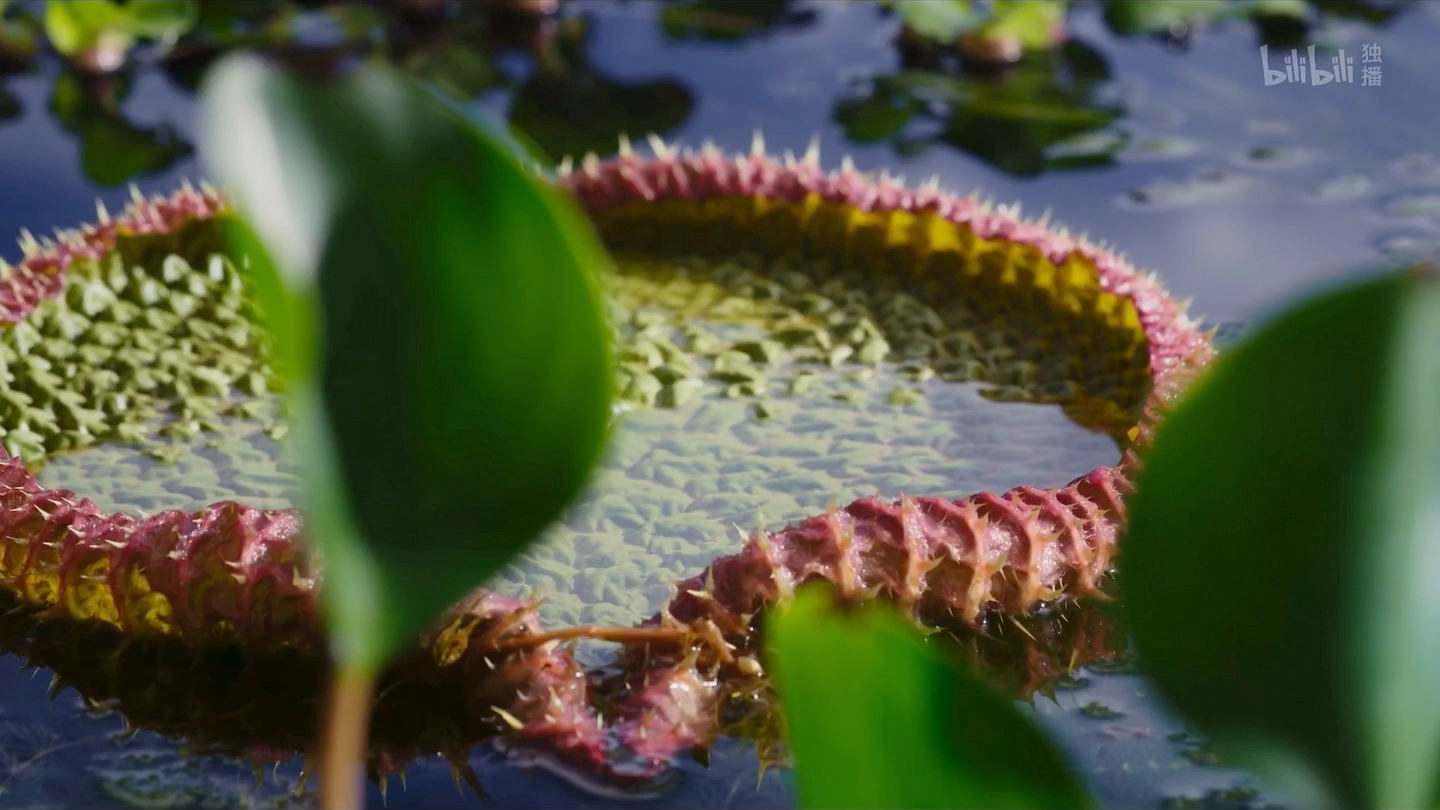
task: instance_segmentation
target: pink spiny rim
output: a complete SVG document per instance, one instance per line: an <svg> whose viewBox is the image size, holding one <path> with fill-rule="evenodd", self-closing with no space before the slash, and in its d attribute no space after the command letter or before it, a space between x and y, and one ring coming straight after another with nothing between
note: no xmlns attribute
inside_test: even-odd
<svg viewBox="0 0 1440 810"><path fill-rule="evenodd" d="M1035 246L1058 267L1076 253L1094 267L1101 290L1130 299L1148 343L1151 392L1119 466L1096 468L1059 489L1026 487L959 498L914 497L889 504L869 497L779 530L756 532L740 552L718 559L701 574L684 582L660 614L634 628L542 631L531 605L481 590L455 609L419 649L438 668L466 666L486 699L473 710L493 721L506 740L597 776L627 782L651 778L673 763L675 754L707 746L717 732L717 708L730 683L761 677L763 654L755 620L764 608L809 579L829 579L847 596L876 592L915 616L954 615L973 625L993 611L1024 612L1062 599L1099 594L1100 581L1110 571L1138 458L1167 406L1214 356L1211 341L1156 281L1098 245L932 186L909 190L884 174L874 180L849 166L827 175L812 150L804 159L777 161L759 151L730 158L712 148L680 153L655 140L653 158L636 157L626 146L615 160L586 159L578 169L562 165L558 182L592 214L640 203L756 196L796 203L810 196L867 211L932 211L982 237ZM0 585L48 618L105 620L135 637L159 633L146 612L160 596L174 609L165 633L195 645L229 641L257 651L276 643L322 645L315 595L322 572L297 545L302 523L296 510L265 511L226 501L189 514L172 510L145 519L108 514L70 491L44 489L20 461L0 453L0 560L23 560L0 568ZM41 244L25 234L26 258L0 281L0 321L15 323L44 299L63 292L65 270L77 257L98 258L113 250L121 234L173 233L189 223L229 213L221 193L187 186L168 199L136 200L123 212ZM624 685L607 718L594 708L593 684L559 639L596 635L623 643ZM75 589L98 587L113 606L113 619L80 616L72 606ZM377 751L382 775L412 757L410 752ZM1008 600L996 600L992 589L1007 573L1018 582ZM55 582L54 592L37 591L37 582Z"/></svg>

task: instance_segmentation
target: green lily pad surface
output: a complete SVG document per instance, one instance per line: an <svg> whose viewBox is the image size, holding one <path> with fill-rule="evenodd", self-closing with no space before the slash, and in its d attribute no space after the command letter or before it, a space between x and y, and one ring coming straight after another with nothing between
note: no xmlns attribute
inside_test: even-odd
<svg viewBox="0 0 1440 810"><path fill-rule="evenodd" d="M958 496L1026 484L1057 485L1119 456L1113 440L1072 423L1057 405L996 401L1028 397L1026 388L973 379L1023 381L1002 334L972 334L974 359L890 359L906 346L897 333L910 315L895 315L894 301L831 286L828 297L797 276L788 288L772 282L786 273L748 261L711 267L696 264L680 275L632 265L608 285L618 334L623 411L606 457L583 499L492 586L506 593L542 595L541 618L550 626L589 623L627 625L652 615L667 598L672 582L696 574L716 556L732 552L762 523L773 530L860 497L898 498L904 494ZM75 490L107 509L151 514L164 509L192 509L227 498L270 509L294 504L298 468L273 426L275 403L268 400L255 419L224 417L220 431L177 440L169 461L120 444L105 444L51 459L39 473L43 484ZM848 307L853 317L824 319L823 313Z"/></svg>

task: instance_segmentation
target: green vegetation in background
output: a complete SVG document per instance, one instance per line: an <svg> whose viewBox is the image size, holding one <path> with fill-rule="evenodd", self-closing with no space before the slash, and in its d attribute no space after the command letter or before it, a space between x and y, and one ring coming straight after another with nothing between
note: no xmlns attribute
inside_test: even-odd
<svg viewBox="0 0 1440 810"><path fill-rule="evenodd" d="M67 66L51 105L64 126L82 139L83 171L101 187L164 171L191 151L170 127L130 125L119 103L137 73L157 64L179 86L193 92L210 63L232 49L259 50L306 74L332 74L357 61L387 61L462 104L496 92L513 94L508 124L543 164L588 153L613 155L617 134L654 132L666 138L689 118L697 100L682 76L624 80L597 68L585 54L590 21L584 3L565 4L558 20L544 20L491 3L300 3L287 0L59 0L43 5L0 2L0 73L29 69L45 37ZM837 100L834 117L854 143L889 141L900 157L911 157L938 143L957 148L1013 176L1109 165L1128 141L1122 107L1103 101L1100 89L1111 79L1103 54L1067 31L1067 2L970 2L966 0L891 0L877 5L903 22L897 41L902 70L869 80L863 91ZM1231 20L1253 23L1259 40L1279 47L1302 46L1334 18L1385 26L1408 4L1288 0L1109 0L1103 18L1114 35L1153 37L1172 46L1188 46L1209 26ZM669 0L658 4L657 22L667 40L738 43L815 25L824 9L787 0ZM20 115L20 102L0 85L0 122ZM515 72L501 55L525 54L535 69ZM84 107L84 116L62 112Z"/></svg>
<svg viewBox="0 0 1440 810"><path fill-rule="evenodd" d="M799 7L791 0L698 0L692 2L668 0L660 11L659 18L666 38L674 40L698 39L705 41L738 43L751 38L769 35L778 30L797 30L813 24L819 18L815 9Z"/></svg>
<svg viewBox="0 0 1440 810"><path fill-rule="evenodd" d="M909 29L918 35L939 42L956 42L968 36L994 43L1008 41L1014 45L1016 57L1022 51L1044 49L1056 43L1058 34L1063 32L1068 3L1063 0L1047 2L1029 2L1025 0L1003 0L982 4L957 0L891 0L880 3L881 7L896 10Z"/></svg>
<svg viewBox="0 0 1440 810"><path fill-rule="evenodd" d="M1124 107L1099 102L1099 91L1111 77L1104 56L1073 39L1056 50L1040 52L1019 62L1004 84L968 74L954 75L932 70L914 69L872 79L866 91L836 104L833 115L851 141L862 143L890 141L900 154L913 157L939 142L956 147L1013 176L1034 177L1048 170L1112 164L1116 152L1127 143L1122 135L1100 140L1092 136L1106 132L1124 116ZM923 121L939 124L917 135L913 124Z"/></svg>
<svg viewBox="0 0 1440 810"><path fill-rule="evenodd" d="M52 47L69 62L86 70L101 73L114 71L124 64L132 47L140 40L153 40L171 44L194 25L199 11L199 3L194 0L142 0L123 3L112 0L53 0L45 4L43 21L45 34Z"/></svg>
<svg viewBox="0 0 1440 810"><path fill-rule="evenodd" d="M233 248L248 259L277 343L276 368L289 380L295 443L305 471L306 534L317 543L327 571L323 596L337 667L325 747L326 801L351 806L366 729L374 676L394 653L413 642L420 631L534 540L582 488L602 448L610 419L611 363L596 277L608 260L580 211L446 105L388 67L372 66L325 84L299 81L247 54L217 64L204 87L207 152L215 174L233 194L244 221L234 228Z"/></svg>
<svg viewBox="0 0 1440 810"><path fill-rule="evenodd" d="M120 186L134 177L162 172L193 153L193 147L167 123L142 128L131 123L121 111L121 105L133 86L133 79L127 75L94 78L67 71L59 74L52 85L49 109L61 127L79 137L82 170L95 185L110 187Z"/></svg>

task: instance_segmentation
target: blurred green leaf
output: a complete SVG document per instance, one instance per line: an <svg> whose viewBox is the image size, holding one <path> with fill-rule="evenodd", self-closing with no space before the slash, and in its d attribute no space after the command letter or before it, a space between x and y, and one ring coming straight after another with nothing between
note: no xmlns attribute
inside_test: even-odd
<svg viewBox="0 0 1440 810"><path fill-rule="evenodd" d="M124 37L122 22L124 13L118 3L108 0L88 0L82 3L75 0L55 0L45 5L44 27L47 37L57 52L66 57L72 56L94 45L107 31L118 37Z"/></svg>
<svg viewBox="0 0 1440 810"><path fill-rule="evenodd" d="M409 74L430 83L456 100L467 101L474 99L485 91L503 85L504 77L493 63L490 54L477 45L460 41L449 41L436 48L417 50L407 57L403 65Z"/></svg>
<svg viewBox="0 0 1440 810"><path fill-rule="evenodd" d="M1301 20L1309 19L1310 13L1310 4L1304 0L1254 0L1249 5L1249 13L1255 16L1286 17Z"/></svg>
<svg viewBox="0 0 1440 810"><path fill-rule="evenodd" d="M53 0L45 4L44 30L55 50L69 60L103 72L117 68L137 39L144 38L171 41L190 29L198 19L199 9L195 0L134 0L124 4L108 0Z"/></svg>
<svg viewBox="0 0 1440 810"><path fill-rule="evenodd" d="M15 13L7 16L8 7L6 3L0 1L0 71L10 71L24 66L36 52L39 44L38 25L33 18L21 8Z"/></svg>
<svg viewBox="0 0 1440 810"><path fill-rule="evenodd" d="M969 0L897 0L887 5L896 11L909 29L919 36L941 43L953 43L959 36L980 26L986 21L987 15L977 12Z"/></svg>
<svg viewBox="0 0 1440 810"><path fill-rule="evenodd" d="M602 447L608 425L611 378L608 343L595 275L608 261L588 223L569 200L542 184L499 146L429 93L387 67L369 66L342 80L321 84L299 82L249 56L236 55L218 64L204 88L208 155L265 250L254 271L269 276L262 298L299 313L300 328L277 334L291 379L296 438L307 470L307 525L326 562L324 596L340 662L373 670L449 605L482 582L537 536L582 487Z"/></svg>
<svg viewBox="0 0 1440 810"><path fill-rule="evenodd" d="M874 79L865 93L836 103L834 118L854 142L891 141L900 155L915 154L936 140L955 146L1014 176L1034 176L1048 170L1108 165L1125 139L1102 136L1125 111L1122 107L1100 102L1097 92L1110 75L1102 55L1073 38L1057 49L1035 53L1016 64L1003 84L970 75L954 76L936 71L911 70ZM910 127L917 120L929 126Z"/></svg>
<svg viewBox="0 0 1440 810"><path fill-rule="evenodd" d="M524 133L545 155L558 159L568 156L579 158L590 152L607 155L615 153L620 133L640 137L651 132L664 136L686 120L696 104L693 95L683 83L666 79L641 82L616 81L589 65L584 52L588 33L582 24L562 30L553 47L542 56L540 68L529 81L514 91L509 116L510 125Z"/></svg>
<svg viewBox="0 0 1440 810"><path fill-rule="evenodd" d="M246 29L254 29L277 17L292 17L296 12L296 8L284 0L204 0L196 3L197 11L194 30L218 40L218 44L226 45L231 37L243 37Z"/></svg>
<svg viewBox="0 0 1440 810"><path fill-rule="evenodd" d="M1344 19L1356 19L1371 25L1381 26L1387 24L1405 9L1414 7L1413 3L1392 3L1378 5L1360 0L1314 0L1314 5L1323 16Z"/></svg>
<svg viewBox="0 0 1440 810"><path fill-rule="evenodd" d="M869 95L837 102L834 113L834 121L841 125L848 139L856 143L869 143L891 139L900 135L908 124L924 108L921 103L903 92L891 80L879 79Z"/></svg>
<svg viewBox="0 0 1440 810"><path fill-rule="evenodd" d="M1304 25L1310 18L1312 6L1305 0L1108 0L1104 17L1112 32L1124 36L1166 34L1189 28L1211 24L1224 19L1251 18L1264 22L1289 22Z"/></svg>
<svg viewBox="0 0 1440 810"><path fill-rule="evenodd" d="M1163 34L1179 28L1211 22L1234 12L1233 4L1224 0L1110 0L1105 5L1104 19L1113 32L1123 36Z"/></svg>
<svg viewBox="0 0 1440 810"><path fill-rule="evenodd" d="M98 119L85 130L82 141L82 168L87 178L99 186L118 186L140 176L153 174L165 170L194 151L168 124L148 129L136 127L123 119L107 117Z"/></svg>
<svg viewBox="0 0 1440 810"><path fill-rule="evenodd" d="M991 17L976 33L989 38L1013 37L1026 49L1042 49L1050 47L1056 42L1057 32L1064 24L1067 3L1054 0L1047 2L1034 2L1030 0L997 0L991 4Z"/></svg>
<svg viewBox="0 0 1440 810"><path fill-rule="evenodd" d="M793 0L687 0L683 2L667 2L661 7L659 17L663 32L668 39L684 39L695 38L714 41L737 42L750 37L765 34L777 28L797 29L812 25L818 17L813 9L797 8Z"/></svg>
<svg viewBox="0 0 1440 810"><path fill-rule="evenodd" d="M141 176L162 172L193 152L192 146L167 124L144 128L133 125L119 111L119 103L129 91L129 79L118 78L106 88L89 86L69 70L58 73L51 87L50 110L63 128L79 137L82 169L88 179L100 186L117 186Z"/></svg>
<svg viewBox="0 0 1440 810"><path fill-rule="evenodd" d="M1433 807L1440 760L1440 604L1433 580L1440 569L1440 279L1412 272L1370 280L1323 294L1285 312L1231 349L1168 417L1147 457L1132 504L1120 575L1129 615L1145 665L1174 704L1243 762L1276 779L1301 806Z"/></svg>
<svg viewBox="0 0 1440 810"><path fill-rule="evenodd" d="M778 609L767 620L771 663L788 727L801 806L811 808L1077 808L1091 805L1090 799L1050 741L1009 702L969 673L964 672L889 606L874 603L851 610L838 606L828 585L804 587L794 602Z"/></svg>
<svg viewBox="0 0 1440 810"><path fill-rule="evenodd" d="M126 27L134 36L163 41L170 41L188 32L198 21L200 3L195 0L132 0L124 6Z"/></svg>

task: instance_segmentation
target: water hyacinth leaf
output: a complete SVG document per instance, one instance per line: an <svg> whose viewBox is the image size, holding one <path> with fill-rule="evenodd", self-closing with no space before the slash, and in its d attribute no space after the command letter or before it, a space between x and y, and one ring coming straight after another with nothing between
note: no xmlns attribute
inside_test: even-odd
<svg viewBox="0 0 1440 810"><path fill-rule="evenodd" d="M205 86L207 157L274 265L264 297L310 322L276 336L302 345L280 346L295 400L295 437L306 464L308 533L317 541L329 571L323 592L342 662L373 669L450 604L487 578L537 535L580 490L601 450L609 420L610 362L596 276L608 261L597 239L571 202L543 185L506 150L426 91L386 67L367 67L343 79L313 84L296 79L243 54L218 64Z"/></svg>
<svg viewBox="0 0 1440 810"><path fill-rule="evenodd" d="M121 6L111 0L96 0L92 2L78 2L74 0L58 0L45 5L44 24L45 34L53 48L63 56L71 57L92 46L107 32L124 37L122 23L125 13Z"/></svg>
<svg viewBox="0 0 1440 810"><path fill-rule="evenodd" d="M977 11L969 0L897 0L887 5L898 13L908 28L916 34L930 40L942 43L951 43L962 34L974 29L986 21L987 15Z"/></svg>
<svg viewBox="0 0 1440 810"><path fill-rule="evenodd" d="M761 36L780 30L797 30L813 24L819 18L815 10L801 7L792 0L761 0L757 2L736 3L732 0L692 0L688 2L666 2L661 9L659 18L663 32L667 39L697 39L725 42L737 42L750 37Z"/></svg>
<svg viewBox="0 0 1440 810"><path fill-rule="evenodd" d="M16 13L7 15L7 4L0 2L0 72L8 72L23 67L36 52L39 44L38 23L22 9Z"/></svg>
<svg viewBox="0 0 1440 810"><path fill-rule="evenodd" d="M1434 806L1440 763L1440 633L1440 605L1433 582L1440 565L1440 282L1430 270L1385 276L1324 294L1278 316L1236 345L1175 409L1160 431L1137 481L1120 580L1141 656L1171 701L1240 760L1277 780L1301 806L1392 807Z"/></svg>
<svg viewBox="0 0 1440 810"><path fill-rule="evenodd" d="M943 648L929 642L893 608L875 603L848 610L837 603L828 585L803 587L794 602L779 609L767 621L771 663L786 720L801 806L811 808L999 808L1086 807L1093 803L1049 740L1011 703L950 661Z"/></svg>
<svg viewBox="0 0 1440 810"><path fill-rule="evenodd" d="M1105 4L1104 20L1111 31L1122 36L1165 34L1187 27L1206 24L1236 12L1236 7L1244 5L1223 0L1112 0Z"/></svg>
<svg viewBox="0 0 1440 810"><path fill-rule="evenodd" d="M1038 3L1027 0L996 0L991 6L991 18L977 31L980 35L991 39L1014 38L1024 49L1038 49L1048 47L1059 40L1066 13L1067 3L1057 1Z"/></svg>
<svg viewBox="0 0 1440 810"><path fill-rule="evenodd" d="M533 76L514 91L508 118L510 126L525 135L542 154L557 160L568 156L578 161L586 154L613 155L621 135L640 137L650 132L664 137L684 122L695 107L695 97L685 83L672 79L637 81L616 79L590 65L586 51L589 33L583 18L566 19L557 34L556 59L542 59Z"/></svg>
<svg viewBox="0 0 1440 810"><path fill-rule="evenodd" d="M80 138L82 168L89 179L97 185L115 186L137 177L162 172L193 152L191 145L166 123L146 128L134 126L119 110L120 104L129 94L131 84L126 79L116 82L109 94L91 92L73 72L66 71L57 75L53 83L49 106L60 125Z"/></svg>
<svg viewBox="0 0 1440 810"><path fill-rule="evenodd" d="M196 0L132 0L125 7L125 26L133 35L165 42L173 41L191 30L199 20L200 3Z"/></svg>
<svg viewBox="0 0 1440 810"><path fill-rule="evenodd" d="M920 100L908 94L889 77L881 77L875 81L869 95L837 102L832 118L844 129L846 137L853 143L871 143L899 137L913 118L924 110L924 106Z"/></svg>
<svg viewBox="0 0 1440 810"><path fill-rule="evenodd" d="M138 38L172 41L191 29L199 17L199 4L193 0L143 0L123 4L107 0L57 0L46 4L43 23L46 34L55 50L68 59L76 60L88 66L108 70L119 66L105 61L112 58L123 58L124 53Z"/></svg>

